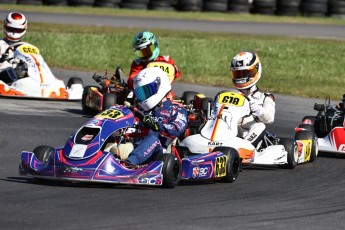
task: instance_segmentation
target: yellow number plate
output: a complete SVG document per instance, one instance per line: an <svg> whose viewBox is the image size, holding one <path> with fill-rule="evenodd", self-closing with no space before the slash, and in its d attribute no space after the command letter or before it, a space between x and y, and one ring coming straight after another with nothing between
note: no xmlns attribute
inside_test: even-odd
<svg viewBox="0 0 345 230"><path fill-rule="evenodd" d="M30 54L37 55L39 54L39 51L37 47L30 45L24 45L20 46L20 51L26 54Z"/></svg>
<svg viewBox="0 0 345 230"><path fill-rule="evenodd" d="M152 62L147 65L148 68L153 67L158 67L162 69L168 76L171 83L174 79L175 73L175 69L173 65L165 62Z"/></svg>
<svg viewBox="0 0 345 230"><path fill-rule="evenodd" d="M225 92L220 94L218 99L218 103L229 105L238 106L242 106L244 105L245 97L242 95L238 93L234 92Z"/></svg>
<svg viewBox="0 0 345 230"><path fill-rule="evenodd" d="M222 177L226 176L226 168L228 157L224 155L216 158L215 173L215 177Z"/></svg>
<svg viewBox="0 0 345 230"><path fill-rule="evenodd" d="M124 116L119 110L111 109L107 110L106 110L96 116L96 118L101 119L114 119L114 120Z"/></svg>

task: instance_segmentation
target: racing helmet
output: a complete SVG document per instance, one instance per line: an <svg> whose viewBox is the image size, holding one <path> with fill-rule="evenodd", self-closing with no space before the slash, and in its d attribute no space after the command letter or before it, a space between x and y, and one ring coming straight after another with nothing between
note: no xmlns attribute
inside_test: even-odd
<svg viewBox="0 0 345 230"><path fill-rule="evenodd" d="M16 12L12 12L7 15L5 20L4 21L4 33L6 37L9 41L17 42L21 40L25 34L27 29L27 22L26 18L23 13Z"/></svg>
<svg viewBox="0 0 345 230"><path fill-rule="evenodd" d="M137 57L143 61L151 61L155 60L158 56L160 52L158 42L154 34L149 31L142 31L144 32L139 32L135 37L133 43L133 48L135 53Z"/></svg>
<svg viewBox="0 0 345 230"><path fill-rule="evenodd" d="M234 58L232 59L230 68L232 76L232 80L234 85L237 89L246 89L250 88L256 84L261 77L262 70L261 65L261 63L257 54L253 52L249 51L245 51L237 54L236 54Z"/></svg>
<svg viewBox="0 0 345 230"><path fill-rule="evenodd" d="M158 67L153 67L149 68L146 68L140 71L134 79L134 92L137 99L139 103L140 107L146 111L150 110L156 106L171 90L171 85L168 77L164 71Z"/></svg>

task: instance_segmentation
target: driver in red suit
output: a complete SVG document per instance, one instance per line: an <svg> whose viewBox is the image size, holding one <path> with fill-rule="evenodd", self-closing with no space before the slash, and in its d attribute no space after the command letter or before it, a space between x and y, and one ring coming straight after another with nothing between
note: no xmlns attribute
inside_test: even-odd
<svg viewBox="0 0 345 230"><path fill-rule="evenodd" d="M132 63L130 73L127 82L129 89L133 90L133 80L140 71L145 68L150 67L158 67L162 69L168 76L171 84L172 84L174 80L180 77L180 71L175 64L174 60L169 56L165 56L159 55L160 51L157 40L154 34L148 31L144 31L139 33L138 33L134 39L133 44L133 48L135 53L137 57ZM168 94L168 98L173 100L175 95L172 91Z"/></svg>

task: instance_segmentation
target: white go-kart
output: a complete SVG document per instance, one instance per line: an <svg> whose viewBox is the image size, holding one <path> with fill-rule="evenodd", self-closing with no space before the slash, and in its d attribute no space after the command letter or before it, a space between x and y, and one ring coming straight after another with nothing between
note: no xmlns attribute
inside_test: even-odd
<svg viewBox="0 0 345 230"><path fill-rule="evenodd" d="M267 131L259 147L255 147L247 140L242 137L246 134L238 125L239 119L251 114L249 103L249 99L243 95L235 91L224 91L217 94L213 103L208 120L199 134L189 136L182 140L179 145L187 147L191 153L200 153L211 152L214 147L226 147L235 149L242 160L242 165L257 165L282 166L285 168L295 168L297 164L315 161L318 152L316 135L311 131L301 128L296 128L295 138L279 138Z"/></svg>
<svg viewBox="0 0 345 230"><path fill-rule="evenodd" d="M13 45L14 52L14 56L5 60L7 63L6 68L0 70L0 96L11 97L18 97L35 98L59 100L81 100L83 91L83 83L81 79L76 77L69 78L67 85L62 81L56 78L53 74L41 55L38 48L28 43L22 42L18 42Z"/></svg>

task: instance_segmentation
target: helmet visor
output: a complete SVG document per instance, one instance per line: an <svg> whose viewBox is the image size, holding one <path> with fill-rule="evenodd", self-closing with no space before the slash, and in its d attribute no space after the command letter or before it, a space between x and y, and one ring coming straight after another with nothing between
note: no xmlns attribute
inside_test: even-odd
<svg viewBox="0 0 345 230"><path fill-rule="evenodd" d="M135 94L139 102L142 102L146 100L157 93L160 87L161 83L161 81L159 77L154 81L152 82L143 86L141 86L137 88L135 88Z"/></svg>
<svg viewBox="0 0 345 230"><path fill-rule="evenodd" d="M232 76L233 80L235 80L245 78L251 78L255 77L258 72L258 68L254 68L250 70L236 70L232 71Z"/></svg>
<svg viewBox="0 0 345 230"><path fill-rule="evenodd" d="M154 51L156 47L154 44L151 44L147 46L142 48L136 49L135 50L136 55L141 58L148 58L152 56Z"/></svg>
<svg viewBox="0 0 345 230"><path fill-rule="evenodd" d="M26 30L25 29L24 27L23 29L10 27L5 25L6 26L4 26L6 31L13 33L22 33Z"/></svg>

